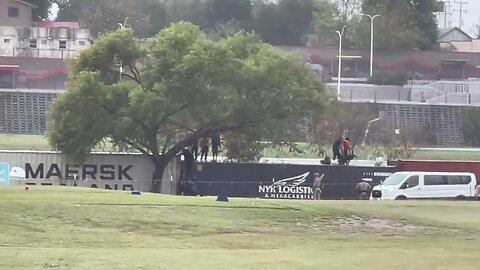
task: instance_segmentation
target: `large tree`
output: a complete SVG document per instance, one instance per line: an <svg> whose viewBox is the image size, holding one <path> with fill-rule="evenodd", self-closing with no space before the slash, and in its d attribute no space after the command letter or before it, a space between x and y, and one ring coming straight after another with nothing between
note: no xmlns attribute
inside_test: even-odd
<svg viewBox="0 0 480 270"><path fill-rule="evenodd" d="M438 37L438 26L436 17L436 13L438 9L437 2L436 0L410 0L410 8L411 12L410 16L412 19L416 30L419 34L419 39L417 42L418 48L423 49L430 48L436 46Z"/></svg>
<svg viewBox="0 0 480 270"><path fill-rule="evenodd" d="M25 2L32 4L36 6L37 7L33 9L32 14L32 20L35 21L46 19L48 19L50 14L50 8L54 0L25 0Z"/></svg>
<svg viewBox="0 0 480 270"><path fill-rule="evenodd" d="M254 2L255 29L264 41L268 42L275 45L301 45L305 44L305 39L310 30L314 7L315 0L279 0L278 4L271 1L258 0Z"/></svg>
<svg viewBox="0 0 480 270"><path fill-rule="evenodd" d="M209 12L209 19L214 23L218 23L223 24L231 20L242 21L247 21L251 19L253 14L253 5L251 0L209 0L208 4L210 5Z"/></svg>
<svg viewBox="0 0 480 270"><path fill-rule="evenodd" d="M177 23L160 32L146 52L142 50L130 29L119 30L99 37L93 45L82 52L69 68L69 81L64 94L54 103L51 115L51 130L48 135L52 145L67 154L81 159L93 148L107 139L118 145L128 146L148 156L156 166L153 175L154 191L159 191L161 179L166 165L185 147L205 136L216 133L233 133L251 135L258 140L267 140L281 145L290 142L288 131L290 126L306 116L312 111L321 109L323 105L324 87L300 60L285 55L251 35L240 32L230 38L216 42L211 40L196 27L188 23ZM118 63L122 63L124 74L119 74Z"/></svg>
<svg viewBox="0 0 480 270"><path fill-rule="evenodd" d="M324 44L333 44L338 41L338 37L336 31L343 26L343 16L341 16L340 11L337 4L328 2L327 0L319 0L314 3L314 8L311 13L313 13L309 38L310 42Z"/></svg>
<svg viewBox="0 0 480 270"><path fill-rule="evenodd" d="M368 14L380 14L381 16L375 20L375 34L376 39L375 43L378 48L388 49L401 48L415 48L425 49L433 47L437 44L438 29L435 14L437 7L434 0L363 0L362 7L362 11ZM350 37L353 43L359 47L366 47L365 45L369 43L370 22L368 18L363 17L352 20L352 36Z"/></svg>
<svg viewBox="0 0 480 270"><path fill-rule="evenodd" d="M142 37L149 37L154 35L167 25L166 6L162 2L155 0L139 0L135 1L123 0L67 0L59 4L59 11L57 16L57 20L64 21L78 21L83 27L88 28L93 35L96 36L101 33L112 31L118 28L120 23L133 28L137 36Z"/></svg>

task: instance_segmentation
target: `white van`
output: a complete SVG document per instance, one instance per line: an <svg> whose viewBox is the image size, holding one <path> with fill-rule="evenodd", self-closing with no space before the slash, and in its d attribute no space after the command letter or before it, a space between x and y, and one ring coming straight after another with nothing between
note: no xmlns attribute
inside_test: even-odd
<svg viewBox="0 0 480 270"><path fill-rule="evenodd" d="M371 199L392 200L421 199L461 199L459 200L471 199L475 197L476 178L474 174L470 173L427 172L396 172L390 176L380 185L375 186L372 190Z"/></svg>

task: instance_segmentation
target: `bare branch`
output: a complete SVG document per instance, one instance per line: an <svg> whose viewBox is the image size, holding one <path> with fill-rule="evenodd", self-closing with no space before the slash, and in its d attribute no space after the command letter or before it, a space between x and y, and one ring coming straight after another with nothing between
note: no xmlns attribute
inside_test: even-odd
<svg viewBox="0 0 480 270"><path fill-rule="evenodd" d="M140 85L141 85L141 81L135 76L133 76L127 73L120 73L120 77L121 76L127 77L133 80L139 84Z"/></svg>
<svg viewBox="0 0 480 270"><path fill-rule="evenodd" d="M167 123L171 124L180 128L185 131L195 132L195 130L184 125L176 122L172 120L168 120Z"/></svg>
<svg viewBox="0 0 480 270"><path fill-rule="evenodd" d="M141 79L141 75L138 69L134 64L132 65L133 64L128 64L128 68L129 67L131 72L134 74L135 78L137 78L137 83L138 81L140 85Z"/></svg>

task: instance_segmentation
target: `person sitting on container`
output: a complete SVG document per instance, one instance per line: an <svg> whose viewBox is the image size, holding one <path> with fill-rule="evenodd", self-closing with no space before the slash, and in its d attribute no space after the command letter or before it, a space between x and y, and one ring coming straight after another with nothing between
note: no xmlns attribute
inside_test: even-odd
<svg viewBox="0 0 480 270"><path fill-rule="evenodd" d="M331 165L332 161L331 163L331 160L329 156L327 156L322 160L319 162L323 165Z"/></svg>

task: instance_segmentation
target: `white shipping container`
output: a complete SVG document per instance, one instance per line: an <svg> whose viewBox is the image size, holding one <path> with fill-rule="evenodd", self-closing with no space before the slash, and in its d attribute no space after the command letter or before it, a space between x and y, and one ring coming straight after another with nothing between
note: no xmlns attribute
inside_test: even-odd
<svg viewBox="0 0 480 270"><path fill-rule="evenodd" d="M2 151L0 153L0 163L9 167L10 175L10 184L60 185L88 187L93 187L126 190L134 189L146 192L152 191L153 162L146 156L139 154L113 153L92 153L83 164L79 164L69 159L63 154L57 152L43 151ZM174 193L175 185L179 177L180 169L180 163L179 159L174 159L167 167L162 181L161 192L169 194Z"/></svg>

